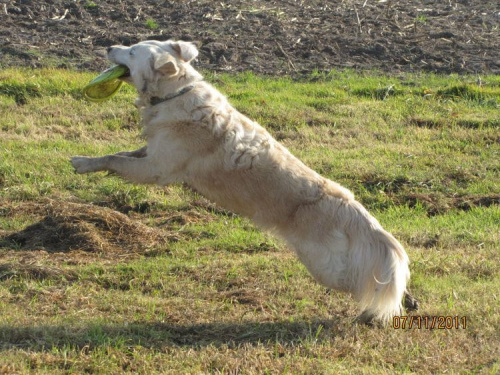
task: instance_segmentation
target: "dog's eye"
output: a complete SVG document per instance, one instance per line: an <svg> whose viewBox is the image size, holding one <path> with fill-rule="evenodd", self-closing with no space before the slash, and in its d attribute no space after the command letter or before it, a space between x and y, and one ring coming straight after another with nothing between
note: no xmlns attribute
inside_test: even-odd
<svg viewBox="0 0 500 375"><path fill-rule="evenodd" d="M131 49L133 50L130 50L129 54L132 56L135 55L135 50Z"/></svg>

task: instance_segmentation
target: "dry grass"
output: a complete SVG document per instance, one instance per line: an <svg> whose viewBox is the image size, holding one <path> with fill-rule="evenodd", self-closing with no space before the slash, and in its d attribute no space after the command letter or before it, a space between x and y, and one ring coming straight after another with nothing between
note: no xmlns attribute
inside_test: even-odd
<svg viewBox="0 0 500 375"><path fill-rule="evenodd" d="M57 252L82 251L100 253L132 253L144 253L153 247L157 249L163 246L168 240L168 234L132 220L126 215L111 209L90 204L65 202L62 206L59 202L49 199L40 202L24 204L22 210L29 212L36 211L39 215L43 212L43 218L34 224L28 226L20 231L4 236L5 245L23 250L44 250L51 253Z"/></svg>

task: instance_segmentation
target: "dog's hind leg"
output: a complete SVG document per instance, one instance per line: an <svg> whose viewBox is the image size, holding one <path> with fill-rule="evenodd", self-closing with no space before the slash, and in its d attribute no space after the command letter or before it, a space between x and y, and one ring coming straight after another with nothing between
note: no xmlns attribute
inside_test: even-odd
<svg viewBox="0 0 500 375"><path fill-rule="evenodd" d="M154 165L148 157L141 158L118 155L109 155L101 157L93 158L88 157L76 156L71 159L71 162L77 173L85 173L101 171L107 171L111 173L116 174L125 179L131 182L149 184L154 183L158 183L159 176L164 175L154 169Z"/></svg>

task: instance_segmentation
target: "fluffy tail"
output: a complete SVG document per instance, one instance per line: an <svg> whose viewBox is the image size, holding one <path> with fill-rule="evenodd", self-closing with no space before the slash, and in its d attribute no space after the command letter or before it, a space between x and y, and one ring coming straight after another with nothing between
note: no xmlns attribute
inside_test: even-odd
<svg viewBox="0 0 500 375"><path fill-rule="evenodd" d="M409 259L402 245L389 233L383 229L374 218L370 217L369 229L362 230L352 239L350 253L350 265L351 287L355 297L360 303L363 312L360 318L364 320L375 319L382 322L389 322L393 316L402 315L402 301L410 274L408 265Z"/></svg>

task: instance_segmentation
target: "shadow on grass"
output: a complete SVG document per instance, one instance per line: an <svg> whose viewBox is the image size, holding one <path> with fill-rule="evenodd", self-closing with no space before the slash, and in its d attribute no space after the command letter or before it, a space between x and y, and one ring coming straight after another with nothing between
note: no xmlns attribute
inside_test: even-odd
<svg viewBox="0 0 500 375"><path fill-rule="evenodd" d="M119 347L138 346L160 349L167 347L188 347L197 348L213 345L217 347L224 346L234 347L242 344L277 343L284 345L288 344L330 340L341 332L338 320L319 320L310 322L271 322L261 323L253 322L231 323L213 323L186 325L178 325L163 323L98 324L80 325L47 325L14 327L5 325L0 326L0 350L13 349L28 349L38 351L42 351L54 348L70 347L76 349L89 348L89 349L108 346Z"/></svg>

